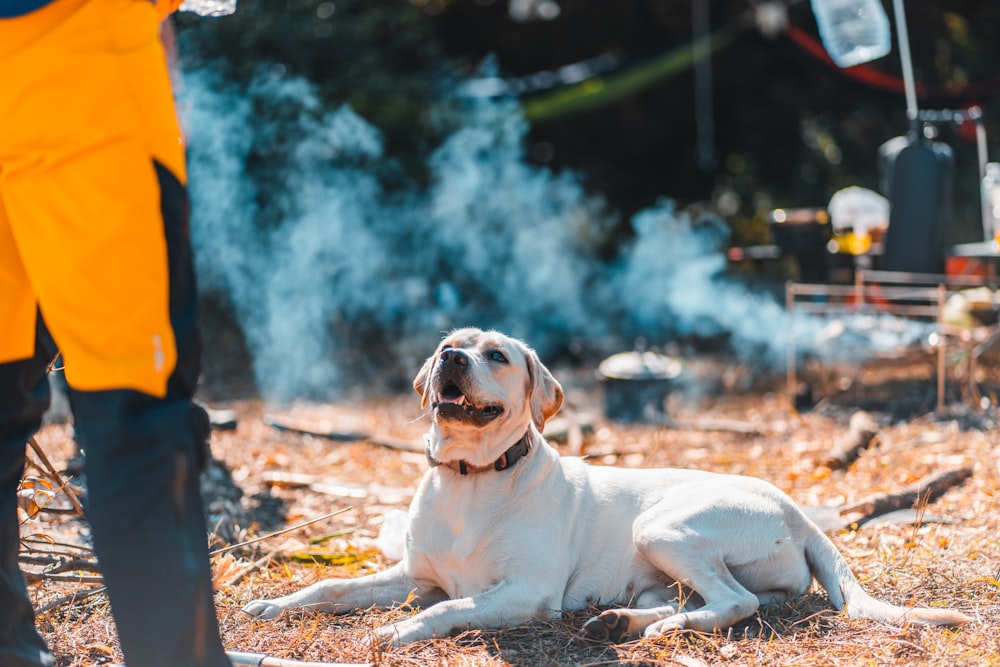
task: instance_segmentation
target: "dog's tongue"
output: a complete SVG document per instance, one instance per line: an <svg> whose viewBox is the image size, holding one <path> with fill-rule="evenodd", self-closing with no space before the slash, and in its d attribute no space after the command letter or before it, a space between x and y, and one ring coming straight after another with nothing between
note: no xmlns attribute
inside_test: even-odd
<svg viewBox="0 0 1000 667"><path fill-rule="evenodd" d="M467 401L465 396L461 394L457 396L440 396L440 402L462 406L466 405Z"/></svg>

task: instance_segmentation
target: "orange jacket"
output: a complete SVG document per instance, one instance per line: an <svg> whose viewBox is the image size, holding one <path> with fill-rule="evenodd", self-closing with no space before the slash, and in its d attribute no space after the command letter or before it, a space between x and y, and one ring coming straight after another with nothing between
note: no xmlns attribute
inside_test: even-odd
<svg viewBox="0 0 1000 667"><path fill-rule="evenodd" d="M11 18L24 15L36 10L52 2L54 0L0 0L0 19L7 18ZM161 19L165 17L177 9L183 0L149 0L154 2L158 7Z"/></svg>

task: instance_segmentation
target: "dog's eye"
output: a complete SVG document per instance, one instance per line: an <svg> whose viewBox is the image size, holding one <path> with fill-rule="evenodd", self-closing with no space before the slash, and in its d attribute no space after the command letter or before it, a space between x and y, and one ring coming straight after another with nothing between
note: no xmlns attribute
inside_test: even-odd
<svg viewBox="0 0 1000 667"><path fill-rule="evenodd" d="M498 350L494 350L489 354L489 358L493 361L506 364L508 360L502 352Z"/></svg>

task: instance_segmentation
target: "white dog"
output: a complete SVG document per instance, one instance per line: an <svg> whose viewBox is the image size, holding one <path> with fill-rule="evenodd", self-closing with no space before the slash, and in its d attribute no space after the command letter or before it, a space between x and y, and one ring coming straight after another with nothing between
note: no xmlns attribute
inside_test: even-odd
<svg viewBox="0 0 1000 667"><path fill-rule="evenodd" d="M426 442L431 467L425 474L410 507L410 524L403 561L382 572L354 579L325 580L281 599L252 601L243 611L268 620L291 608L304 608L341 613L371 606L389 606L417 596L422 610L409 618L377 629L378 640L398 644L445 635L458 629L507 627L597 605L612 607L586 622L581 632L594 639L616 641L638 636L654 636L680 628L716 632L754 614L760 605L803 595L815 577L826 590L832 605L856 617L937 625L962 624L972 619L951 609L901 608L872 598L865 592L833 544L782 491L760 479L681 469L627 469L589 465L581 459L562 456L541 437L542 426L559 410L564 396L560 386L527 345L497 332L461 328L446 337L415 378L414 387L433 416ZM680 603L678 583L696 593Z"/></svg>

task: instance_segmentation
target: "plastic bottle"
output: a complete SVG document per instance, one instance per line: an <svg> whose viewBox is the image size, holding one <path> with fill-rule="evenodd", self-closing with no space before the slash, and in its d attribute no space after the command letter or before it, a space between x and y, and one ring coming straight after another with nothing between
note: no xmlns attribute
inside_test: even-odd
<svg viewBox="0 0 1000 667"><path fill-rule="evenodd" d="M849 67L873 60L887 55L891 49L891 37L889 21L881 2L877 0L811 0L811 4L819 29L820 36L824 46L835 63L842 68Z"/></svg>
<svg viewBox="0 0 1000 667"><path fill-rule="evenodd" d="M237 4L237 0L184 0L178 9L182 11L192 12L202 16L218 17L233 14L236 10Z"/></svg>

